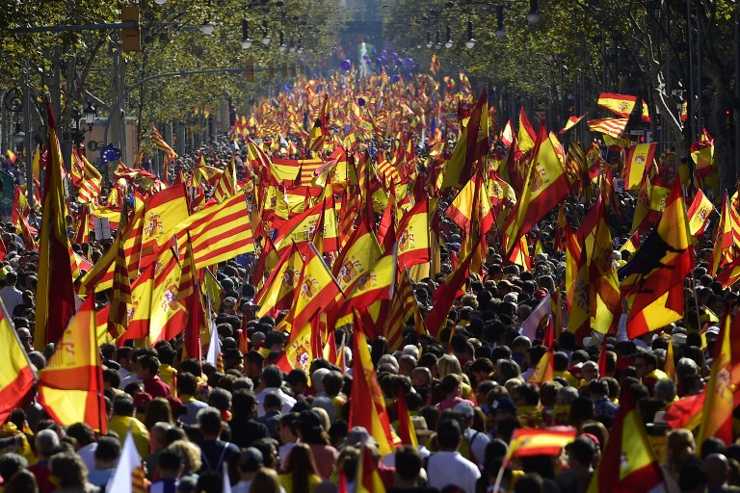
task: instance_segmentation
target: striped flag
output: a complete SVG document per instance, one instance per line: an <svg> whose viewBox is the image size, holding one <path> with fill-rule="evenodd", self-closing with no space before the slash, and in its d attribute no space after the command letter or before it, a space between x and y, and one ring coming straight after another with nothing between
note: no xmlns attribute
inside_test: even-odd
<svg viewBox="0 0 740 493"><path fill-rule="evenodd" d="M78 203L89 203L95 201L98 197L101 191L102 174L91 164L84 154L75 146L72 150L72 173L71 173L73 184L78 187Z"/></svg>
<svg viewBox="0 0 740 493"><path fill-rule="evenodd" d="M254 242L244 193L237 193L221 203L208 207L191 216L185 221L175 227L175 231L180 237L184 231L189 235L192 247L196 270L220 263L242 254L254 252Z"/></svg>
<svg viewBox="0 0 740 493"><path fill-rule="evenodd" d="M637 98L636 96L614 93L604 92L599 94L597 102L597 105L612 112L619 117L628 118L632 112L636 104Z"/></svg>
<svg viewBox="0 0 740 493"><path fill-rule="evenodd" d="M388 315L383 334L387 339L389 347L394 350L399 348L402 342L403 329L408 318L413 315L416 319L419 310L413 290L408 272L404 270L398 269L397 274L396 287L394 295L390 301L390 306Z"/></svg>
<svg viewBox="0 0 740 493"><path fill-rule="evenodd" d="M589 129L593 132L605 134L615 138L620 138L624 132L628 122L628 118L604 118L589 120L587 122Z"/></svg>
<svg viewBox="0 0 740 493"><path fill-rule="evenodd" d="M114 472L106 488L106 493L144 493L148 490L147 481L144 475L141 459L135 445L131 432L129 432L125 438L118 463Z"/></svg>
<svg viewBox="0 0 740 493"><path fill-rule="evenodd" d="M233 196L237 191L236 167L234 158L233 157L224 171L219 177L214 189L213 196L217 202L222 202L228 197Z"/></svg>

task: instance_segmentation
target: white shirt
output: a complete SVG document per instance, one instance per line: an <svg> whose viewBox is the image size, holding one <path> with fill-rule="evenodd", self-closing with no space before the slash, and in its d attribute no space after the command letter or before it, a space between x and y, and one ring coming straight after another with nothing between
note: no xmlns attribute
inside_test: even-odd
<svg viewBox="0 0 740 493"><path fill-rule="evenodd" d="M446 486L452 484L461 488L467 493L475 493L476 489L476 483L481 475L480 471L474 463L466 459L458 452L440 451L430 455L427 466L428 486L441 490Z"/></svg>
<svg viewBox="0 0 740 493"><path fill-rule="evenodd" d="M269 387L262 390L255 395L258 405L258 416L260 417L265 414L264 405L265 396L268 394L273 394L279 397L282 402L281 412L284 414L288 414L296 403L296 399L282 391L282 389Z"/></svg>
<svg viewBox="0 0 740 493"><path fill-rule="evenodd" d="M0 291L0 297L7 311L8 316L12 318L15 307L23 303L23 299L22 292L14 286L4 286Z"/></svg>
<svg viewBox="0 0 740 493"><path fill-rule="evenodd" d="M95 466L94 454L97 448L97 442L93 442L80 448L77 453L85 464L89 471L94 470Z"/></svg>
<svg viewBox="0 0 740 493"><path fill-rule="evenodd" d="M485 450L490 441L490 439L486 433L475 430L471 428L467 428L464 433L464 439L468 441L469 448L479 467L483 469L485 458Z"/></svg>

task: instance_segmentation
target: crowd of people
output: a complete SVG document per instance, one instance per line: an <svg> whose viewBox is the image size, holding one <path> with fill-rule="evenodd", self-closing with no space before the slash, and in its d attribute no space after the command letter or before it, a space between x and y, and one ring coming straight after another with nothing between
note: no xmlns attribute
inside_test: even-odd
<svg viewBox="0 0 740 493"><path fill-rule="evenodd" d="M160 493L315 493L385 491L396 493L587 492L614 432L621 430L627 400L634 403L660 470L661 487L668 492L740 492L740 445L711 437L696 443L696 416L684 417L676 427L674 404L684 398L701 394L708 381L720 331L720 316L735 304L737 293L720 285L709 273L710 233L697 246L697 261L686 281L686 315L684 319L630 341L622 328L605 336L577 337L562 320L551 348L545 345L541 329L534 338L521 333L521 326L544 299L561 293L565 277L565 253L557 249L558 222L554 211L537 226L539 247L529 268L510 261L492 240L481 272L471 275L449 311L447 322L436 337L418 331L412 318L406 320L401 343L392 347L382 336L369 340L371 360L393 430L400 429L397 399L407 405L416 443L405 443L394 433L395 450L382 454L370 429L349 422L354 378L352 345L343 343L338 361L317 357L306 367L287 371L279 364L288 336L280 323L285 314L258 317L252 274L259 255L242 255L219 265L216 274L221 300L213 315L220 342L222 365L183 356L182 336L153 345L106 343L100 346L108 429L104 434L82 422L65 426L53 420L31 392L0 428L0 487L4 493L67 493L108 491L129 434L143 463L133 490ZM0 262L0 298L33 367L42 371L56 347L33 347L38 257L12 221L1 224L5 255ZM435 291L455 269L462 235L449 219L441 216L441 271L413 283L413 294L422 315L432 310ZM247 149L222 137L205 148L178 158L171 172L194 169L203 155L212 167L225 168L234 157L239 178L249 178ZM573 430L573 437L560 451L520 456L513 455L512 438L518 429L552 429ZM636 194L618 191L614 194L620 210L608 212L615 235L613 261L621 267L630 255L618 249L628 237ZM552 378L543 382L530 382L540 360L552 348ZM570 197L564 205L568 218L579 222L590 206ZM105 253L101 242L72 245L94 263ZM368 488L360 471L368 468L367 456L381 481ZM441 195L440 210L449 205L452 195ZM40 216L30 213L30 226L38 229ZM248 339L248 351L243 351L242 334ZM3 167L12 174L15 168L7 162Z"/></svg>

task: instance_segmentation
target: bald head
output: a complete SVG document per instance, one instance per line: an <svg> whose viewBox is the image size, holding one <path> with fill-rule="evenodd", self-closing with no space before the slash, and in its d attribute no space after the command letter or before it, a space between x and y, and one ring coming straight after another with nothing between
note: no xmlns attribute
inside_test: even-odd
<svg viewBox="0 0 740 493"><path fill-rule="evenodd" d="M714 453L709 455L704 459L703 464L707 476L709 489L712 490L720 487L726 483L729 475L729 461L724 454Z"/></svg>

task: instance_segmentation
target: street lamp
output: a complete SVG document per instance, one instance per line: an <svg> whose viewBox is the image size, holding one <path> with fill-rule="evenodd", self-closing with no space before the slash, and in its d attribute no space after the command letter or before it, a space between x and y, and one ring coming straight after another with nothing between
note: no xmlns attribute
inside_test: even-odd
<svg viewBox="0 0 740 493"><path fill-rule="evenodd" d="M467 38L468 38L465 44L465 46L469 49L471 49L475 47L476 41L473 35L473 26L472 21L468 20L467 27Z"/></svg>
<svg viewBox="0 0 740 493"><path fill-rule="evenodd" d="M426 46L429 50L430 49L433 47L433 44L430 32L427 32L427 41Z"/></svg>
<svg viewBox="0 0 740 493"><path fill-rule="evenodd" d="M252 40L249 35L248 23L247 19L242 19L242 36L241 45L242 49L249 49L252 45Z"/></svg>
<svg viewBox="0 0 740 493"><path fill-rule="evenodd" d="M530 11L527 16L527 20L529 25L533 26L538 24L541 20L541 16L539 12L539 0L530 0Z"/></svg>
<svg viewBox="0 0 740 493"><path fill-rule="evenodd" d="M436 49L438 49L438 50L442 48L442 44L440 40L440 33L438 30L436 33Z"/></svg>
<svg viewBox="0 0 740 493"><path fill-rule="evenodd" d="M16 131L14 134L13 139L16 149L22 149L25 142L26 134L21 128L19 123L16 127Z"/></svg>
<svg viewBox="0 0 740 493"><path fill-rule="evenodd" d="M452 38L451 35L451 30L449 26L449 24L446 28L446 35L447 39L444 46L448 49L452 48L453 44Z"/></svg>
<svg viewBox="0 0 740 493"><path fill-rule="evenodd" d="M83 111L83 118L88 128L88 132L91 132L95 122L95 119L97 115L97 111L90 101L87 105Z"/></svg>
<svg viewBox="0 0 740 493"><path fill-rule="evenodd" d="M269 45L271 41L268 26L266 21L264 21L262 26L263 36L262 40L261 41L264 46L269 46Z"/></svg>
<svg viewBox="0 0 740 493"><path fill-rule="evenodd" d="M207 36L211 36L214 33L215 27L210 21L211 20L206 20L200 27L200 29L201 33Z"/></svg>
<svg viewBox="0 0 740 493"><path fill-rule="evenodd" d="M160 6L165 5L167 2L167 0L155 0L155 3Z"/></svg>

